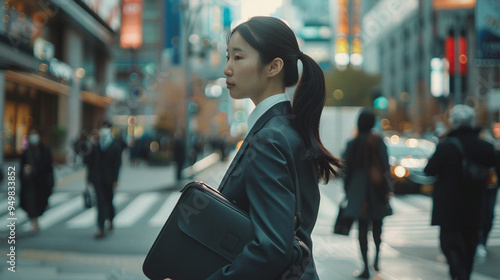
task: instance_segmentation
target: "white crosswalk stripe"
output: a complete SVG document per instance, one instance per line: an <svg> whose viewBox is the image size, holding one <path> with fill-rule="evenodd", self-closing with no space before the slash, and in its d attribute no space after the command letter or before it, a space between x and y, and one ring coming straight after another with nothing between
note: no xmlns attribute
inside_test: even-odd
<svg viewBox="0 0 500 280"><path fill-rule="evenodd" d="M432 201L430 197L416 195L414 196L396 196L390 201L394 214L384 219L383 238L384 242L390 247L406 246L439 247L439 227L430 225ZM125 193L117 193L114 198L114 202L117 212L114 222L115 228L131 228L143 220L148 227L157 228L162 227L168 218L180 196L181 192L174 192L167 194L160 192L148 192L137 195L133 195ZM63 224L68 230L76 230L95 227L96 207L84 209L82 195L78 193L62 193L56 192L49 198L49 208L39 219L40 226L44 231L58 224ZM320 210L314 233L322 238L346 238L341 236L332 235L333 224L336 217L340 201L335 201L324 194L321 199ZM492 246L500 246L500 207L497 207L494 224L488 243ZM24 211L16 204L16 225L24 230L30 230L29 219ZM7 212L7 199L1 199L0 203L6 206L0 209L0 221L7 222L10 217ZM357 226L354 224L349 237L355 240L357 236ZM0 232L5 232L10 229L6 226L0 226Z"/></svg>
<svg viewBox="0 0 500 280"><path fill-rule="evenodd" d="M56 206L62 202L67 200L71 198L73 195L69 193L53 193L49 198L49 207L53 207ZM15 221L17 225L20 225L28 221L29 219L25 211L21 208L19 204L19 200L17 200L16 206L15 215L14 217L18 219ZM0 217L0 221L7 221L7 218L11 218L12 216L11 217L8 213ZM4 232L8 230L8 228L6 227L0 227L0 232ZM2 206L4 205L8 205L6 204L2 204ZM7 207L4 208L7 209Z"/></svg>
<svg viewBox="0 0 500 280"><path fill-rule="evenodd" d="M391 206L393 210L393 215L389 216L384 219L382 240L392 247L404 246L435 247L439 247L439 226L431 226L431 220L432 198L422 195L408 195L406 196L397 196L390 200ZM320 211L314 232L317 235L326 236L331 235L333 225L338 212L338 206L341 201L334 201L324 194L321 198ZM500 207L497 207L495 217L494 225L489 237L488 244L492 246L498 246L500 243ZM357 239L357 227L354 223L349 237Z"/></svg>
<svg viewBox="0 0 500 280"><path fill-rule="evenodd" d="M39 226L43 229L48 228L52 226L70 216L74 214L78 211L84 208L83 202L83 198L79 197L74 197L58 206L58 207L48 209L42 216L38 218ZM25 224L23 228L27 230L31 229L29 224Z"/></svg>
<svg viewBox="0 0 500 280"><path fill-rule="evenodd" d="M173 210L181 194L180 192L175 192L170 195L165 201L161 207L158 211L149 221L149 225L150 225L154 227L161 227L167 220L169 216Z"/></svg>
<svg viewBox="0 0 500 280"><path fill-rule="evenodd" d="M117 228L124 228L132 226L136 222L160 199L160 194L151 192L149 193L145 193L140 195L136 198L124 209L118 213L113 222L113 225Z"/></svg>
<svg viewBox="0 0 500 280"><path fill-rule="evenodd" d="M82 213L78 215L66 222L68 228L76 229L87 228L94 226L96 222L97 212L97 207L93 207L86 210ZM113 202L114 206L119 207L129 199L129 195L122 193L117 193L114 197Z"/></svg>

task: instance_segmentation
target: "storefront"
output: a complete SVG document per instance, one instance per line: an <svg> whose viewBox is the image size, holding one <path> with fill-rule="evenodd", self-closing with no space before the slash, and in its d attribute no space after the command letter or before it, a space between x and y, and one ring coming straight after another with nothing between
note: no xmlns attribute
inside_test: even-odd
<svg viewBox="0 0 500 280"><path fill-rule="evenodd" d="M63 161L73 138L80 129L90 130L96 127L98 122L105 114L112 99L104 95L103 87L113 73L108 71L109 57L108 44L112 42L113 34L94 14L87 11L85 4L68 1L51 1L45 0L33 1L7 0L0 2L0 74L0 113L0 129L3 135L0 139L0 160L18 158L27 144L26 136L30 128L37 128L42 136L42 140L52 148L54 154Z"/></svg>

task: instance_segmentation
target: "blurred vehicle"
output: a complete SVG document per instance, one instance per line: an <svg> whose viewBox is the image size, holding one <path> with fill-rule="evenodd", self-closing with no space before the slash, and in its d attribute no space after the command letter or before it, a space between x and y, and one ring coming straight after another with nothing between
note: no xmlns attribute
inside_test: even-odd
<svg viewBox="0 0 500 280"><path fill-rule="evenodd" d="M435 152L436 144L428 140L422 139L401 137L397 135L390 135L383 138L388 150L389 162L391 166L391 174L394 181L394 191L396 194L415 193L431 194L433 190L434 177L426 176L423 171L428 162L428 158Z"/></svg>

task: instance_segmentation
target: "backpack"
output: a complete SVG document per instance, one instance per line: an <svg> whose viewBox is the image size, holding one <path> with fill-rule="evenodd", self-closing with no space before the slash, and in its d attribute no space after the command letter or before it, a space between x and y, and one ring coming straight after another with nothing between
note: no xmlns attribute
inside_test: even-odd
<svg viewBox="0 0 500 280"><path fill-rule="evenodd" d="M457 138L451 137L450 139L452 143L454 143L458 148L462 156L462 172L463 178L467 185L480 186L486 186L490 176L491 168L478 163L471 160L467 159L461 142Z"/></svg>

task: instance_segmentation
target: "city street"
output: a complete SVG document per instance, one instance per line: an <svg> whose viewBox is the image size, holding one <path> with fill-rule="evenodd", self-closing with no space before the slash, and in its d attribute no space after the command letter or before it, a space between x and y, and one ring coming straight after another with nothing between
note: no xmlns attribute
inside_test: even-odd
<svg viewBox="0 0 500 280"><path fill-rule="evenodd" d="M349 188L349 210L355 216L369 212L372 218L382 218L388 210L384 200L390 192L383 176L394 178L394 196L390 201L393 214L383 219L380 261L368 271L372 280L450 280L449 267L440 247L440 227L431 226L432 192L443 202L436 201L435 222L451 229L470 225L480 220L480 187L487 179L490 186L499 185L500 174L493 176L492 168L500 163L500 0L196 0L0 0L0 189L0 280L145 280L141 265L180 197L182 188L192 180L202 181L217 189L235 153L232 147L256 147L243 159L257 160L236 166L241 172L228 184L254 191L252 186L265 184L285 167L295 172L300 185L315 184L314 169L319 167L321 179L342 164L327 153L343 159ZM320 279L353 279L367 268L365 244L361 254L356 221L347 236L333 233L334 224L345 196L342 178L320 186L321 202L312 238L315 263ZM500 280L500 196L495 209L495 218L486 249L476 256L471 280ZM86 206L87 180L97 185L100 205L109 204L110 186L117 182L113 202L116 209L112 230L103 230L102 219L110 207L104 205L98 230L95 193L93 207ZM279 213L290 194L272 187L254 196L265 202L267 213ZM240 241L229 232L220 244L224 248ZM263 219L264 229L279 228L279 220ZM443 240L455 244L456 232L450 230L442 235ZM369 237L369 259L373 265L375 253L373 238ZM444 246L448 257L462 264L462 258ZM180 182L175 164L188 165ZM314 224L305 208L304 226ZM477 163L483 176L469 173ZM483 200L485 213L492 204ZM24 185L21 210L21 175ZM379 190L367 189L366 181ZM117 181L121 152L123 160ZM317 192L305 197L317 199ZM254 176L268 172L273 176ZM316 211L317 205L305 205Z"/></svg>
<svg viewBox="0 0 500 280"><path fill-rule="evenodd" d="M84 174L82 170L65 176L50 199L50 208L40 219L41 232L36 235L29 233L29 226L22 210L18 209L16 213L18 220L16 230L16 273L7 271L6 259L9 252L6 247L7 227L1 227L1 267L0 279L48 279L55 280L146 279L140 269L146 254L179 196L179 188L173 181L173 167L152 167L143 165L133 168L126 166L122 170L119 188L115 197L115 204L118 211L115 221L115 230L102 240L95 240L93 236L95 229L95 208L85 209L81 195ZM429 226L431 201L430 197L421 195L395 196L391 203L395 214L385 219L381 260L381 272L372 279L447 279L447 265L437 246L438 228ZM348 237L332 235L331 230L339 202L344 197L338 180L321 187L322 195L320 214L314 234L314 252L321 279L353 279L352 272L359 268L361 263L358 251L357 232L355 226ZM500 207L497 207L497 216L491 237L488 257L477 262L473 280L485 280L500 279L500 272L497 265L500 259ZM229 162L218 162L196 175L194 179L203 180L212 186L218 184ZM7 222L6 212L7 208L6 197L1 197L0 202L0 216L3 222Z"/></svg>

